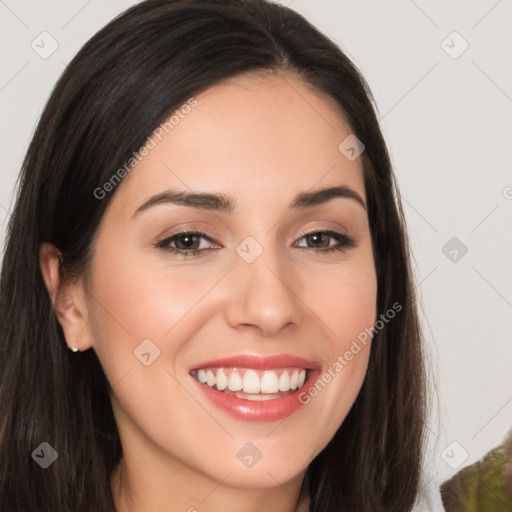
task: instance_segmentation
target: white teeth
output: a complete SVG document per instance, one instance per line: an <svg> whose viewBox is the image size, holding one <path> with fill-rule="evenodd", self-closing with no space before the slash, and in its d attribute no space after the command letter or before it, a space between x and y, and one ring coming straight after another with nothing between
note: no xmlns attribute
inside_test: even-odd
<svg viewBox="0 0 512 512"><path fill-rule="evenodd" d="M212 387L215 385L216 381L216 380L215 376L211 370L208 370L206 373L206 382L208 385L208 386Z"/></svg>
<svg viewBox="0 0 512 512"><path fill-rule="evenodd" d="M275 372L269 371L265 371L261 379L260 388L261 386L261 393L277 393L279 390L278 378Z"/></svg>
<svg viewBox="0 0 512 512"><path fill-rule="evenodd" d="M228 380L228 386L229 390L233 391L237 391L242 390L243 387L242 382L242 378L240 374L236 372L232 372L229 377Z"/></svg>
<svg viewBox="0 0 512 512"><path fill-rule="evenodd" d="M290 388L292 389L296 389L297 387L299 370L295 370L292 374L290 380Z"/></svg>
<svg viewBox="0 0 512 512"><path fill-rule="evenodd" d="M288 372L285 370L282 374L279 379L279 390L282 391L286 391L290 390L290 378Z"/></svg>
<svg viewBox="0 0 512 512"><path fill-rule="evenodd" d="M225 389L228 385L228 379L224 372L222 368L221 368L217 371L216 376L216 383L217 389L221 391Z"/></svg>
<svg viewBox="0 0 512 512"><path fill-rule="evenodd" d="M297 384L299 388L303 386L305 381L306 373L306 372L304 369L299 372L298 381L298 383Z"/></svg>
<svg viewBox="0 0 512 512"><path fill-rule="evenodd" d="M243 391L246 393L260 393L260 380L258 374L253 370L249 369L245 371L243 378Z"/></svg>
<svg viewBox="0 0 512 512"><path fill-rule="evenodd" d="M267 370L259 370L239 368L233 369L220 368L198 369L195 374L198 381L211 387L215 387L219 391L224 391L241 392L252 395L268 395L283 392L294 391L303 386L306 378L306 370L304 369L290 367L285 369Z"/></svg>

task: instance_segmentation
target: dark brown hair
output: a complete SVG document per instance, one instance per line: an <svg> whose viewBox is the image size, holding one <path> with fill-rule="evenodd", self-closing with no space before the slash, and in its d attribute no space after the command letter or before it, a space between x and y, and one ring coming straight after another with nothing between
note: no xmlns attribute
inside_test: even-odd
<svg viewBox="0 0 512 512"><path fill-rule="evenodd" d="M110 478L123 453L109 398L109 385L93 349L75 355L69 351L43 281L39 265L39 246L49 241L62 251L62 275L71 276L86 273L93 239L112 194L100 201L93 193L142 146L149 134L186 100L226 78L250 72L290 72L332 100L344 112L354 134L364 143L364 177L378 283L377 310L380 316L396 302L403 307L395 318L374 334L367 374L354 406L329 444L311 463L306 473L312 512L410 511L418 491L424 439L425 385L421 337L411 275L408 245L399 194L369 89L362 76L342 51L294 10L264 0L149 0L136 5L109 23L85 44L61 76L44 110L23 163L14 211L11 217L1 276L0 321L0 510L11 512L114 512ZM58 452L58 462L43 471L30 455L45 440Z"/></svg>

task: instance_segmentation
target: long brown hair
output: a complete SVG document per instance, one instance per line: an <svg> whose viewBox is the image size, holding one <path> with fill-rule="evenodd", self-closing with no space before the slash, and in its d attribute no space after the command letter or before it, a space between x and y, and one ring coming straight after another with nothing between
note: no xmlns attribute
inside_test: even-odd
<svg viewBox="0 0 512 512"><path fill-rule="evenodd" d="M393 320L374 333L367 375L352 409L326 448L309 464L306 479L313 512L410 511L418 491L424 439L425 385L422 345L401 202L369 88L355 66L334 43L293 10L265 0L149 0L136 5L112 21L87 42L62 74L41 116L22 167L14 210L10 220L1 276L0 317L0 509L11 512L115 512L109 478L123 453L109 398L109 385L93 349L75 355L68 350L39 269L39 248L45 240L62 251L62 275L71 278L87 271L91 244L112 194L99 201L93 193L142 146L149 134L184 101L226 78L249 72L289 71L334 101L345 114L354 134L364 143L364 177L378 283L377 308L379 316L398 303L403 307ZM58 462L43 470L30 455L44 441L58 452Z"/></svg>

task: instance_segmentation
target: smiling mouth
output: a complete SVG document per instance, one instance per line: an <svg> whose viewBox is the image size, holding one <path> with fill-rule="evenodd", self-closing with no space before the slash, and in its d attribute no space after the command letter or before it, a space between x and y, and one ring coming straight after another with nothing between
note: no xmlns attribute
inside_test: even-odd
<svg viewBox="0 0 512 512"><path fill-rule="evenodd" d="M191 370L191 375L202 384L220 393L251 401L262 401L278 399L295 393L303 386L309 375L309 369L297 367L289 367L263 370L250 368L218 367L209 367Z"/></svg>

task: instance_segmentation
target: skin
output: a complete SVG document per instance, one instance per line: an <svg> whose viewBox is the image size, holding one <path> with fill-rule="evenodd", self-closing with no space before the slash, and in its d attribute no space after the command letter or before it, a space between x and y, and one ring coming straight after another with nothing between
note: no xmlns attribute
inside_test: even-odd
<svg viewBox="0 0 512 512"><path fill-rule="evenodd" d="M348 185L366 201L361 158L349 162L337 147L352 131L333 103L291 75L236 77L197 95L198 104L134 169L118 187L99 228L87 279L64 283L58 276L58 250L49 244L41 246L41 268L69 346L95 350L112 387L112 404L123 446L123 460L111 481L119 512L216 511L294 511L307 506L307 496L298 496L306 467L335 434L359 392L367 368L370 345L365 346L312 401L280 422L246 422L233 418L204 399L188 370L207 360L242 354L291 354L318 362L325 371L345 352L360 332L375 323L377 286L373 251L366 209L352 198L336 198L317 206L293 211L287 208L297 193L337 185ZM133 216L138 207L150 197L171 188L186 191L221 192L237 200L235 213L195 209L175 204L160 204ZM154 247L158 242L185 228L205 232L214 242L200 238L196 246L206 249L199 255L185 258ZM345 233L356 241L356 247L323 253L322 249L339 243L326 235L320 243L301 234L328 230ZM161 350L160 357L146 367L132 353L148 337ZM249 235L263 248L263 253L250 265L234 249ZM262 452L262 458L249 470L237 459L237 452L249 440Z"/></svg>

